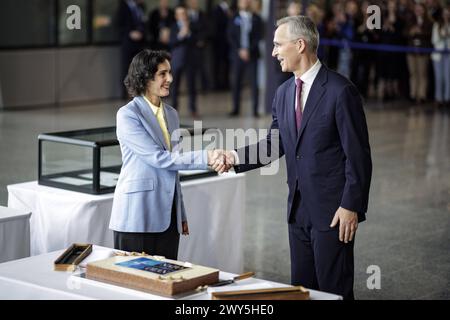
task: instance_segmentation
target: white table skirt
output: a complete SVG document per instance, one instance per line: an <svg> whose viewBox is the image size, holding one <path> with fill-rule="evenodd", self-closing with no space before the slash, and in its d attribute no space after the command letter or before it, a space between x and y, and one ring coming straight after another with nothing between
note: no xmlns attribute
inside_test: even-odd
<svg viewBox="0 0 450 320"><path fill-rule="evenodd" d="M164 297L139 291L81 278L74 276L78 271L72 273L53 271L53 262L64 250L60 250L55 252L0 264L0 299L56 299L60 300L83 299L134 299L138 300L143 299L155 300L168 299L207 300L211 298L207 291L186 293L173 297ZM226 286L231 290L235 290L240 287L250 286L271 287L284 287L288 285L252 278ZM310 290L310 297L314 300L338 300L342 298L336 295L313 290ZM94 246L93 251L96 255L104 253L108 255L112 249ZM231 279L235 274L220 272L219 279Z"/></svg>
<svg viewBox="0 0 450 320"><path fill-rule="evenodd" d="M28 257L30 254L30 211L20 211L0 206L0 263L21 258Z"/></svg>
<svg viewBox="0 0 450 320"><path fill-rule="evenodd" d="M245 174L238 174L230 173L219 176L181 182L184 201L188 217L190 236L181 236L178 259L237 273L243 272L243 228L245 208ZM113 199L113 194L99 195L92 195L38 185L37 181L8 185L8 207L32 212L30 223L31 241L31 256L66 248L73 243L90 243L107 247L113 247L113 238L112 231L108 229Z"/></svg>

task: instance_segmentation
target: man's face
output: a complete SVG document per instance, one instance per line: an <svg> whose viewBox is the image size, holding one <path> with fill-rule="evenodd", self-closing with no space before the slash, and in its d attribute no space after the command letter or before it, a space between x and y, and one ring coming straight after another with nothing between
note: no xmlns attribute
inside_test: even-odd
<svg viewBox="0 0 450 320"><path fill-rule="evenodd" d="M168 8L169 6L169 1L167 0L160 0L160 8Z"/></svg>
<svg viewBox="0 0 450 320"><path fill-rule="evenodd" d="M300 56L299 39L295 39L288 33L288 24L283 24L277 28L275 32L273 41L274 45L272 56L276 58L280 63L281 68L283 72L294 72L298 66L300 62Z"/></svg>
<svg viewBox="0 0 450 320"><path fill-rule="evenodd" d="M177 7L175 11L175 17L177 21L186 21L187 19L187 13L186 9L182 7Z"/></svg>
<svg viewBox="0 0 450 320"><path fill-rule="evenodd" d="M239 0L238 3L238 9L241 10L248 11L250 8L251 0Z"/></svg>
<svg viewBox="0 0 450 320"><path fill-rule="evenodd" d="M169 61L165 60L164 62L159 64L153 80L149 80L148 85L147 92L152 96L165 97L169 95L170 84L172 83L173 78L171 74L171 67Z"/></svg>
<svg viewBox="0 0 450 320"><path fill-rule="evenodd" d="M287 10L287 11L288 16L295 16L300 15L302 10L302 6L298 3L296 2L291 2L288 7Z"/></svg>
<svg viewBox="0 0 450 320"><path fill-rule="evenodd" d="M191 9L197 10L199 7L198 0L188 0L187 2L187 6Z"/></svg>

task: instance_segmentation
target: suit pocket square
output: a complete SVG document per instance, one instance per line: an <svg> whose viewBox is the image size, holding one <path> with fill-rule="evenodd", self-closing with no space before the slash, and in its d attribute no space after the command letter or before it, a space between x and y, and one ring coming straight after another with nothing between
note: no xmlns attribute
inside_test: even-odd
<svg viewBox="0 0 450 320"><path fill-rule="evenodd" d="M124 191L125 193L129 193L145 191L149 191L154 190L154 181L151 179L143 179L139 180L133 180L126 183L126 186Z"/></svg>

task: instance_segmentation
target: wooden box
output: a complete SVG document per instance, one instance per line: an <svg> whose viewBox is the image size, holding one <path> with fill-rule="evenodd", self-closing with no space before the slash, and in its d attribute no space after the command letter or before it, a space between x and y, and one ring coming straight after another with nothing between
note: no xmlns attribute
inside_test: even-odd
<svg viewBox="0 0 450 320"><path fill-rule="evenodd" d="M177 261L149 256L118 256L93 262L87 264L86 277L89 279L100 281L150 293L171 296L196 289L197 287L212 284L218 282L219 274L219 270ZM165 271L167 266L168 274L159 273Z"/></svg>
<svg viewBox="0 0 450 320"><path fill-rule="evenodd" d="M92 251L92 244L78 244L73 244L57 258L54 262L54 271L69 271L73 272L77 267L79 263L89 255Z"/></svg>

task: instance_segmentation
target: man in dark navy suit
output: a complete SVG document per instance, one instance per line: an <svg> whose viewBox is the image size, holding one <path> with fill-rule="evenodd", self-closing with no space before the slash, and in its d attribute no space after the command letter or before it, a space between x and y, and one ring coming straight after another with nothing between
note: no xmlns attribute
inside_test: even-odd
<svg viewBox="0 0 450 320"><path fill-rule="evenodd" d="M319 38L317 28L309 18L304 16L285 17L278 21L274 37L274 47L272 55L279 61L283 72L293 72L294 76L279 86L273 101L272 112L273 121L267 138L254 145L233 151L224 151L222 159L212 167L220 172L228 170L233 164L237 173L261 167L284 155L286 159L289 191L287 216L291 259L291 280L292 284L342 295L346 299L353 299L354 263L354 236L359 222L364 221L368 205L368 198L372 169L371 155L366 121L361 98L354 85L344 77L322 65L317 56ZM267 162L261 156L266 154Z"/></svg>
<svg viewBox="0 0 450 320"><path fill-rule="evenodd" d="M229 89L230 85L229 80L229 72L230 58L229 54L230 48L227 38L227 30L229 21L233 15L227 0L222 0L215 8L213 12L213 18L214 28L213 37L214 61L213 65L214 69L214 87L218 90L224 90Z"/></svg>
<svg viewBox="0 0 450 320"><path fill-rule="evenodd" d="M119 5L117 16L120 33L121 43L121 87L123 87L122 98L126 99L128 96L123 85L123 82L128 72L128 68L134 56L145 47L145 33L144 10L144 5L142 0L122 0Z"/></svg>
<svg viewBox="0 0 450 320"><path fill-rule="evenodd" d="M181 75L186 74L186 81L189 97L189 108L193 118L198 118L196 102L197 95L196 82L196 78L201 66L200 53L202 49L198 46L201 36L201 25L190 20L185 6L180 5L175 8L175 15L176 21L172 26L170 34L170 45L172 57L173 89L171 94L172 98L172 106L178 110L178 98Z"/></svg>
<svg viewBox="0 0 450 320"><path fill-rule="evenodd" d="M242 78L247 70L250 77L252 92L253 113L256 118L258 114L259 93L257 79L257 64L260 56L259 49L259 42L262 37L262 20L260 16L250 11L250 0L238 0L238 6L239 12L230 20L227 31L228 40L231 48L232 82L233 110L230 115L235 116L239 115L240 109L240 104L242 85Z"/></svg>

